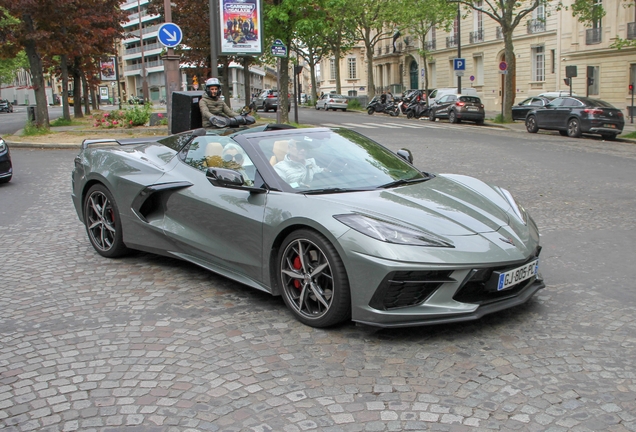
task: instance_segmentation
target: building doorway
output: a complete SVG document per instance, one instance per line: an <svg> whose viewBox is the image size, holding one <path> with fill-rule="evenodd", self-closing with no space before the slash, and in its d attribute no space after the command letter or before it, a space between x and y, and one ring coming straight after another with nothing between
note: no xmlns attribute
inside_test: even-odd
<svg viewBox="0 0 636 432"><path fill-rule="evenodd" d="M419 87L419 77L418 73L419 69L418 64L414 59L410 64L409 70L410 80L410 89L418 89Z"/></svg>

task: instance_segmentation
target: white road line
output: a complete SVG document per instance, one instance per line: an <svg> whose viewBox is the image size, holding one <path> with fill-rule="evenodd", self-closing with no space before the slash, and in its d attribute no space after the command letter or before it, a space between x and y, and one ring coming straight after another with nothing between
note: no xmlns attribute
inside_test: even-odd
<svg viewBox="0 0 636 432"><path fill-rule="evenodd" d="M401 122L400 124L394 123L386 123L389 125L393 125L402 127L407 128L415 128L420 129L426 126L420 125L402 124Z"/></svg>
<svg viewBox="0 0 636 432"><path fill-rule="evenodd" d="M379 124L373 123L364 123L367 125L371 125L375 127L388 128L393 129L398 128L400 127L395 126L391 126L384 123Z"/></svg>
<svg viewBox="0 0 636 432"><path fill-rule="evenodd" d="M339 128L343 126L339 124L326 123L323 123L322 126L328 127Z"/></svg>
<svg viewBox="0 0 636 432"><path fill-rule="evenodd" d="M350 127L370 128L377 128L381 126L371 124L371 125L360 124L356 123L342 123L342 125Z"/></svg>

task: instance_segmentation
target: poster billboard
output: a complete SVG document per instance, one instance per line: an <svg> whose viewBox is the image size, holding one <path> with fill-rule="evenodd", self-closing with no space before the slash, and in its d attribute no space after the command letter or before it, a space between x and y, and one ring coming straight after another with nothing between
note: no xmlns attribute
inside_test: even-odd
<svg viewBox="0 0 636 432"><path fill-rule="evenodd" d="M220 17L222 33L221 38L221 53L226 55L235 54L257 55L262 54L262 7L260 0L219 0L220 8Z"/></svg>
<svg viewBox="0 0 636 432"><path fill-rule="evenodd" d="M115 64L115 57L111 57L104 61L100 61L100 73L102 81L116 81Z"/></svg>

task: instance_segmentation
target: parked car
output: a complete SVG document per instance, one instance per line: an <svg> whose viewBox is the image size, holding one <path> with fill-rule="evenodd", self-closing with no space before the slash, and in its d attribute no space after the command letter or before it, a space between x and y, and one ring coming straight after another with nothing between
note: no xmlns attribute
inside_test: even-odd
<svg viewBox="0 0 636 432"><path fill-rule="evenodd" d="M546 105L555 98L553 97L535 96L526 99L518 104L512 107L512 116L513 120L525 120L527 113L534 109L538 107L542 107Z"/></svg>
<svg viewBox="0 0 636 432"><path fill-rule="evenodd" d="M12 177L13 170L10 152L9 148L6 142L0 136L0 183L6 183L10 181Z"/></svg>
<svg viewBox="0 0 636 432"><path fill-rule="evenodd" d="M450 94L457 94L457 87L452 87L448 88L439 88L432 90L429 94L429 103L431 103L445 95ZM478 96L476 89L471 87L462 88L461 94L469 96Z"/></svg>
<svg viewBox="0 0 636 432"><path fill-rule="evenodd" d="M623 114L621 110L602 100L585 97L560 97L553 100L546 106L537 108L529 112L526 118L526 128L529 133L535 133L541 129L558 130L562 136L579 137L584 133L591 134L600 134L604 139L611 140L615 139L622 131L625 123Z"/></svg>
<svg viewBox="0 0 636 432"><path fill-rule="evenodd" d="M5 99L0 99L0 112L12 113L13 111L13 106L11 102L9 100Z"/></svg>
<svg viewBox="0 0 636 432"><path fill-rule="evenodd" d="M261 92L250 104L251 109L256 112L260 109L266 112L273 110L275 113L278 109L279 103L278 91L274 89L266 89ZM290 98L288 96L288 112L292 104L291 103Z"/></svg>
<svg viewBox="0 0 636 432"><path fill-rule="evenodd" d="M535 222L507 190L464 175L435 174L418 170L408 149L393 151L354 131L342 128L294 128L278 125L263 125L236 131L199 129L172 136L124 141L85 140L75 160L72 176L72 199L77 215L85 226L89 242L97 253L110 259L136 249L188 261L236 281L282 298L293 316L310 327L325 327L350 320L384 328L466 321L523 304L545 286L539 270L540 236ZM306 171L302 181L284 176L298 172L278 170L267 157L279 146L313 162L312 176ZM223 158L223 150L230 145L241 150L242 158ZM317 173L316 167L330 167Z"/></svg>
<svg viewBox="0 0 636 432"><path fill-rule="evenodd" d="M343 95L329 93L331 94L325 94L317 100L315 107L316 110L323 109L327 111L330 109L334 110L341 109L342 111L346 111L348 106L348 98Z"/></svg>
<svg viewBox="0 0 636 432"><path fill-rule="evenodd" d="M539 96L555 98L557 97L561 97L570 96L570 90L559 90L557 91L553 91L541 93ZM572 92L572 96L579 96L574 92Z"/></svg>
<svg viewBox="0 0 636 432"><path fill-rule="evenodd" d="M485 113L484 106L479 97L475 96L469 96L461 94L446 94L434 102L431 106L429 112L429 120L434 121L438 118L448 118L450 123L458 123L462 120L466 120L473 121L477 124L483 124L485 117Z"/></svg>
<svg viewBox="0 0 636 432"><path fill-rule="evenodd" d="M306 104L308 100L308 98L307 94L303 93L301 93L300 98L300 103L302 104Z"/></svg>

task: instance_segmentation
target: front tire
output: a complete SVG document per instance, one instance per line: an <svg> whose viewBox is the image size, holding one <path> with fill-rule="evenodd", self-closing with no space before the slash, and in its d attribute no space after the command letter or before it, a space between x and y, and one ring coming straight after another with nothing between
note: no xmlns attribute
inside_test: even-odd
<svg viewBox="0 0 636 432"><path fill-rule="evenodd" d="M568 121L567 130L568 136L573 138L577 138L581 137L582 133L581 132L579 119L573 118Z"/></svg>
<svg viewBox="0 0 636 432"><path fill-rule="evenodd" d="M90 188L84 201L84 221L89 239L96 252L104 257L113 258L125 255L129 250L123 242L123 236L121 218L117 205L110 191L103 184L96 184Z"/></svg>
<svg viewBox="0 0 636 432"><path fill-rule="evenodd" d="M328 327L350 319L351 315L351 302L349 285L347 275L343 264L335 249L327 239L320 234L306 229L302 229L289 234L282 244L277 257L277 275L283 298L287 306L298 320L307 325L318 328Z"/></svg>
<svg viewBox="0 0 636 432"><path fill-rule="evenodd" d="M407 119L412 119L414 116L413 112L411 111L407 111L406 115Z"/></svg>
<svg viewBox="0 0 636 432"><path fill-rule="evenodd" d="M369 115L373 115L375 111L373 107L371 107L367 109L368 116Z"/></svg>
<svg viewBox="0 0 636 432"><path fill-rule="evenodd" d="M529 133L537 133L539 129L537 125L536 117L533 115L531 115L526 118L526 128Z"/></svg>
<svg viewBox="0 0 636 432"><path fill-rule="evenodd" d="M429 116L429 121L434 122L435 122L435 113L434 111L430 111Z"/></svg>

